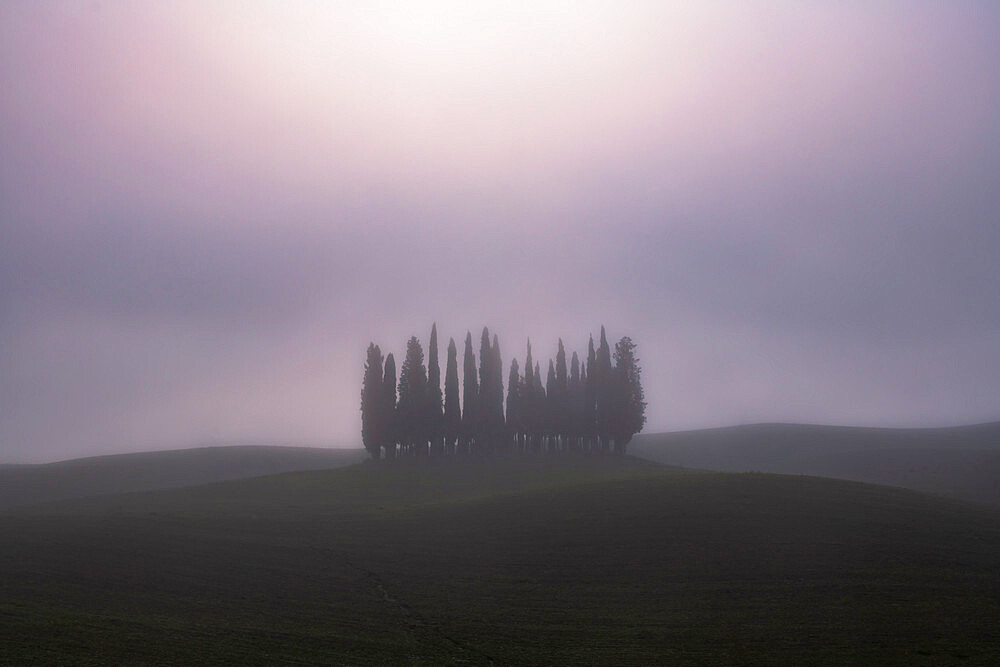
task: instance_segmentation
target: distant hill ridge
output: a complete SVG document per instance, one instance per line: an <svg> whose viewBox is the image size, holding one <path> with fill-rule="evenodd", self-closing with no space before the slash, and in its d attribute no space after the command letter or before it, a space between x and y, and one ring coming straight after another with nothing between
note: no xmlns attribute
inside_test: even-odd
<svg viewBox="0 0 1000 667"><path fill-rule="evenodd" d="M966 499L1000 504L1000 421L973 425L939 428L892 428L765 423L679 432L637 435L629 452L648 460L676 466L732 472L754 471L823 476L916 489ZM0 464L0 509L63 499L190 486L288 472L338 468L365 460L363 449L329 449L305 447L242 445L132 453L81 458L44 464Z"/></svg>
<svg viewBox="0 0 1000 667"><path fill-rule="evenodd" d="M1000 421L980 424L940 428L891 428L811 425L781 423L757 424L682 432L638 435L631 448L635 455L666 464L730 472L754 471L824 476L910 488L960 498L1000 504Z"/></svg>
<svg viewBox="0 0 1000 667"><path fill-rule="evenodd" d="M44 464L0 465L0 508L71 498L186 486L286 472L335 468L353 464L364 458L364 450L252 445L222 446L109 455L67 460Z"/></svg>

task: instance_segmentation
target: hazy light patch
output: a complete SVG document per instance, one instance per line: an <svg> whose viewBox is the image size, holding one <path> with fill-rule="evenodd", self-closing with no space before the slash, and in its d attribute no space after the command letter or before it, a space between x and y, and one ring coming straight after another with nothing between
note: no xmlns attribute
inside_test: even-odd
<svg viewBox="0 0 1000 667"><path fill-rule="evenodd" d="M425 341L432 321L439 323L442 359L448 337L478 339L483 324L499 334L505 365L531 340L544 371L561 335L570 350L585 351L588 332L635 337L645 367L651 430L766 420L925 424L996 418L1000 303L995 297L1000 168L999 12L989 4L937 2L329 3L317 2L6 3L0 6L0 362L5 382L0 385L0 460L243 438L292 438L321 443L356 440L362 353L370 339L400 356L411 333Z"/></svg>

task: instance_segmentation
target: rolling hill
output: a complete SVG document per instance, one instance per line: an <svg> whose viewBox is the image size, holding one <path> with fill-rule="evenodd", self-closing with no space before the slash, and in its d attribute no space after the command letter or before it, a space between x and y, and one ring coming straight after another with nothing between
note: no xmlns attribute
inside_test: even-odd
<svg viewBox="0 0 1000 667"><path fill-rule="evenodd" d="M298 472L182 488L50 503L0 512L0 662L169 662L411 664L660 664L664 663L821 664L996 664L1000 654L1000 509L903 490L814 477L684 471L628 457L562 457L358 465L334 470Z"/></svg>
<svg viewBox="0 0 1000 667"><path fill-rule="evenodd" d="M61 499L204 484L211 482L292 471L334 468L356 463L364 458L363 450L332 449L267 446L225 446L136 453L83 458L38 465L0 465L0 508Z"/></svg>
<svg viewBox="0 0 1000 667"><path fill-rule="evenodd" d="M865 428L790 424L761 424L683 432L638 435L629 448L634 455L670 465L730 472L754 471L823 476L910 488L965 499L1000 504L1000 422L948 428L916 429Z"/></svg>

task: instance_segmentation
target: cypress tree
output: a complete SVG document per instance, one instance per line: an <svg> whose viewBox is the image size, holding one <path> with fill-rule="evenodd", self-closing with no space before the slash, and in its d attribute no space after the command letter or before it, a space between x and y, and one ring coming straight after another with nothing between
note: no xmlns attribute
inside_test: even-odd
<svg viewBox="0 0 1000 667"><path fill-rule="evenodd" d="M373 459L380 459L380 432L384 427L382 420L381 399L383 376L383 358L379 347L371 342L367 351L367 357L364 369L361 397L362 442L365 448Z"/></svg>
<svg viewBox="0 0 1000 667"><path fill-rule="evenodd" d="M556 385L556 374L553 362L550 358L546 382L546 391L544 425L544 431L549 440L549 449L552 450L556 448L556 435L557 410L558 391Z"/></svg>
<svg viewBox="0 0 1000 667"><path fill-rule="evenodd" d="M532 395L534 396L532 400L534 408L535 450L541 450L544 436L544 419L546 395L542 383L539 363L537 361L534 366Z"/></svg>
<svg viewBox="0 0 1000 667"><path fill-rule="evenodd" d="M596 414L597 431L600 441L602 451L607 451L609 439L613 436L613 426L614 414L613 399L614 395L612 386L613 382L610 350L603 325L601 326L600 344L597 352L596 375Z"/></svg>
<svg viewBox="0 0 1000 667"><path fill-rule="evenodd" d="M586 451L589 447L588 424L587 395L588 377L585 361L581 365L580 392L580 413L579 418L580 440L580 448Z"/></svg>
<svg viewBox="0 0 1000 667"><path fill-rule="evenodd" d="M431 454L437 454L443 451L442 443L443 437L442 392L441 388L436 323L433 323L430 335L428 353L428 373L426 403L426 422L427 436L431 444Z"/></svg>
<svg viewBox="0 0 1000 667"><path fill-rule="evenodd" d="M424 453L427 433L425 413L426 409L427 376L422 347L416 337L412 335L407 344L407 352L400 372L399 387L398 412L403 442L407 449L418 455Z"/></svg>
<svg viewBox="0 0 1000 667"><path fill-rule="evenodd" d="M614 375L615 381L613 386L615 394L613 404L615 412L613 416L613 428L616 452L624 453L634 434L641 431L645 423L645 410L646 404L641 383L641 370L635 352L636 346L627 335L617 343L614 355L615 363Z"/></svg>
<svg viewBox="0 0 1000 667"><path fill-rule="evenodd" d="M461 414L459 400L459 384L457 366L457 349L453 338L449 340L445 382L444 413L444 425L445 447L446 453L454 453L461 428Z"/></svg>
<svg viewBox="0 0 1000 667"><path fill-rule="evenodd" d="M476 434L477 446L480 451L488 451L490 447L490 436L492 429L492 413L493 393L491 341L488 328L484 327L481 336L479 363L479 399L477 429Z"/></svg>
<svg viewBox="0 0 1000 667"><path fill-rule="evenodd" d="M557 440L565 441L568 437L568 384L566 355L562 339L559 337L555 368L555 392L553 398L553 428Z"/></svg>
<svg viewBox="0 0 1000 667"><path fill-rule="evenodd" d="M571 448L577 449L579 445L579 439L582 434L582 424L584 401L582 381L580 371L580 366L578 354L574 351L572 355L568 384L567 401L567 432L570 439Z"/></svg>
<svg viewBox="0 0 1000 667"><path fill-rule="evenodd" d="M511 362L507 390L506 413L506 430L514 451L520 451L519 441L522 430L520 410L520 386L521 380L517 361L515 357Z"/></svg>
<svg viewBox="0 0 1000 667"><path fill-rule="evenodd" d="M587 360L585 372L586 378L584 385L584 405L583 426L584 436L587 442L586 448L591 449L596 448L595 440L596 436L596 355L592 334L589 339Z"/></svg>
<svg viewBox="0 0 1000 667"><path fill-rule="evenodd" d="M536 415L535 386L534 379L535 373L533 363L530 341L530 337L527 342L527 348L525 360L525 368L523 384L523 390L521 394L521 421L524 432L524 441L525 449L532 448L536 430Z"/></svg>
<svg viewBox="0 0 1000 667"><path fill-rule="evenodd" d="M504 408L504 394L502 360L498 337L494 333L490 350L490 376L491 388L490 392L489 427L492 449L501 449L506 441L504 434L505 429Z"/></svg>
<svg viewBox="0 0 1000 667"><path fill-rule="evenodd" d="M472 346L471 332L467 332L464 354L463 387L462 420L462 446L464 450L469 452L473 451L478 421L479 390L477 380L476 361Z"/></svg>
<svg viewBox="0 0 1000 667"><path fill-rule="evenodd" d="M399 436L396 396L396 371L393 353L389 353L386 357L384 367L384 375L382 395L381 418L383 425L381 436L381 445L385 448L386 458L393 459L396 453L396 447Z"/></svg>

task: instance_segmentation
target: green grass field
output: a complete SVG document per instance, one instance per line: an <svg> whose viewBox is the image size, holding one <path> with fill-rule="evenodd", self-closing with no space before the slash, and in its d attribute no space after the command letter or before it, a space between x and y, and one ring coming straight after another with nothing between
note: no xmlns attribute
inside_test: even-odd
<svg viewBox="0 0 1000 667"><path fill-rule="evenodd" d="M777 663L997 664L1000 660L1000 510L903 490L812 477L690 472L627 457L555 457L394 465L363 464L336 470L292 473L185 488L49 503L0 513L0 662L126 663L223 661L232 663L317 662L358 664Z"/></svg>

